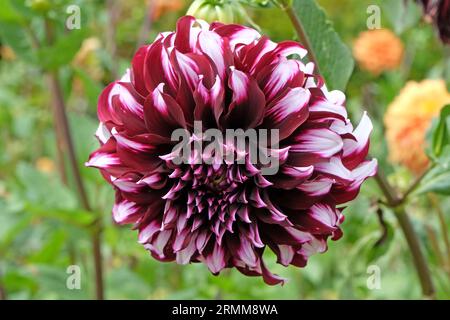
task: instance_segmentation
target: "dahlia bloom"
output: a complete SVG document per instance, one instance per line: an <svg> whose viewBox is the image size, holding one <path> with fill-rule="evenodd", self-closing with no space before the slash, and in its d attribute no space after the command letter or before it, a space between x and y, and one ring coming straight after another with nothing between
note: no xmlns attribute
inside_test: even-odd
<svg viewBox="0 0 450 320"><path fill-rule="evenodd" d="M402 63L404 49L401 40L393 33L387 29L375 29L362 32L354 42L353 47L353 54L361 69L371 72L372 74L377 75L384 71L396 69Z"/></svg>
<svg viewBox="0 0 450 320"><path fill-rule="evenodd" d="M450 103L450 93L446 90L445 80L434 80L428 79L420 82L410 81L404 87L399 94L388 107L384 120L389 152L389 159L394 163L398 163L403 165L416 174L420 174L428 166L428 158L425 153L426 141L426 133L431 124L432 119L438 115L440 111L445 105Z"/></svg>
<svg viewBox="0 0 450 320"><path fill-rule="evenodd" d="M98 168L116 191L116 200L112 211L114 220L119 224L131 224L138 232L138 239L155 259L180 263L203 262L214 275L226 268L234 267L245 275L262 276L267 284L283 283L284 279L270 272L262 257L267 246L276 254L278 264L304 267L311 254L327 250L327 238L337 239L342 235L340 225L344 219L340 205L355 198L364 180L376 172L376 160L366 161L372 124L366 113L355 130L347 117L344 93L337 91L328 91L319 77L313 75L314 66L289 57L304 57L307 51L294 41L273 42L253 29L239 25L210 24L186 15L177 22L176 32L160 33L154 42L139 49L132 60L131 68L120 80L110 84L99 97L98 112L100 123L97 133L101 146L90 157L86 165ZM223 149L237 154L246 161L242 164L224 162L175 164L171 133L180 127L192 133L194 121L200 121L205 128L215 128L223 131L229 128L267 128L279 132L279 146L269 145L266 150L279 161L279 171L272 175L262 175L264 164L251 162L248 150L238 148L225 142ZM191 143L197 142L203 137L193 136ZM211 155L201 154L205 159Z"/></svg>
<svg viewBox="0 0 450 320"><path fill-rule="evenodd" d="M420 0L423 6L425 14L429 21L434 23L439 32L439 35L443 43L450 44L450 0Z"/></svg>

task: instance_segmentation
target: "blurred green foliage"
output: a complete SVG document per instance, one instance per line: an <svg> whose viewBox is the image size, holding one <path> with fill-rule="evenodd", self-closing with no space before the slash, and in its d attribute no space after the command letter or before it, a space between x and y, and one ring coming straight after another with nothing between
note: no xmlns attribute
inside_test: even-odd
<svg viewBox="0 0 450 320"><path fill-rule="evenodd" d="M137 234L126 227L119 227L112 222L110 211L113 203L113 192L96 170L85 169L83 163L98 144L93 135L97 127L96 100L102 88L125 71L140 41L151 42L158 32L174 29L176 19L187 11L188 1L182 2L180 9L164 11L146 28L144 22L147 17L146 1L30 0L4 0L0 12L0 41L2 56L0 63L0 284L9 299L87 299L93 297L94 288L90 238L91 226L95 216L99 215L103 221L102 244L104 260L106 297L112 299L196 299L200 298L247 299L368 299L421 298L420 286L403 236L390 210L379 211L376 201L380 196L375 181L368 181L363 188L360 197L345 209L344 238L330 244L327 254L313 256L305 269L281 267L269 254L269 267L277 273L291 280L283 286L268 287L258 278L248 278L233 270L227 270L217 277L210 274L203 264L183 266L157 262L137 243ZM404 63L398 70L373 76L356 67L347 86L348 107L352 118L359 119L363 110L368 110L374 122L372 154L379 158L380 166L400 188L405 188L414 178L404 169L385 163L387 151L383 130L382 118L386 108L407 80L440 77L450 80L450 63L443 59L444 49L437 39L431 26L421 21L417 8L398 5L403 1L320 0L337 34L332 29L326 41L334 42L338 34L350 48L358 33L366 30L367 6L380 5L382 26L394 30L401 38L406 48ZM68 110L80 168L95 214L80 207L70 174L67 184L62 183L58 173L56 141L49 90L46 80L46 73L57 70ZM420 197L407 205L429 261L439 298L450 298L450 266L442 238L444 230L428 198ZM249 14L265 34L277 41L296 37L284 13L275 7L261 8L253 6ZM438 191L435 183L439 178L440 188L448 193L450 179L447 162L433 169L416 192ZM65 29L66 7L74 4L81 8L81 30ZM68 265L79 265L81 269L81 290L69 290L66 286ZM373 264L381 269L381 289L370 290L367 285L368 268ZM338 87L344 87L354 62L348 57L342 62L343 74L330 75ZM440 196L438 204L448 222L450 199ZM96 39L98 45L86 49L86 39ZM54 42L47 42L46 28L50 28ZM324 49L330 57L337 52L330 49ZM308 17L299 6L299 15ZM313 43L321 40L318 35L313 37ZM314 21L308 21L310 28L314 28ZM439 155L449 155L448 148ZM443 224L448 233L449 224Z"/></svg>

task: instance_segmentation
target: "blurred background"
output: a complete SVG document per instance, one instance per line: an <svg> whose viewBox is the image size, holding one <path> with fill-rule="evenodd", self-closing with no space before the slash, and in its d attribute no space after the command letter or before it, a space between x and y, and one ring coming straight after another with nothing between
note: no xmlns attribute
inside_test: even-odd
<svg viewBox="0 0 450 320"><path fill-rule="evenodd" d="M274 263L269 266L272 271L291 280L283 286L266 286L260 278L247 278L235 270L227 270L217 277L210 274L203 264L179 265L155 261L137 242L137 234L128 227L118 227L112 220L113 191L97 170L85 168L84 163L98 144L94 136L97 127L96 102L101 90L126 70L136 49L142 44L151 42L160 31L174 30L177 18L185 14L191 0L131 0L127 1L55 0L4 0L0 13L0 292L3 299L90 299L95 297L95 267L93 263L93 241L101 245L105 298L112 299L406 299L421 298L420 284L404 237L392 212L378 206L380 191L372 179L365 184L359 197L346 208L343 239L331 243L327 253L311 257L305 269L285 268ZM434 27L423 18L422 7L412 2L406 6L397 0L347 0L343 1L319 0L339 36L347 44L356 60L355 68L345 91L350 117L358 121L364 109L368 111L374 123L371 152L396 189L405 190L427 166L426 144L419 135L430 127L440 108L449 103L450 64L448 48L441 43ZM423 247L439 299L450 299L449 199L442 194L427 193L411 199L406 206ZM275 41L296 38L292 26L281 9L245 7L252 22ZM84 206L77 193L78 182L71 173L71 156L63 140L64 132L54 119L62 116L53 107L59 104L66 107L78 168L91 207ZM369 5L379 6L382 32L368 32ZM80 266L80 289L70 290L66 284L70 265ZM376 266L381 272L381 288L370 289L367 282L372 273L370 266ZM80 29L68 30L67 19L77 12L80 8ZM410 122L408 134L399 135L395 131L403 122ZM434 106L435 100L444 101L438 106ZM416 105L424 100L424 109ZM420 149L415 154L410 146Z"/></svg>

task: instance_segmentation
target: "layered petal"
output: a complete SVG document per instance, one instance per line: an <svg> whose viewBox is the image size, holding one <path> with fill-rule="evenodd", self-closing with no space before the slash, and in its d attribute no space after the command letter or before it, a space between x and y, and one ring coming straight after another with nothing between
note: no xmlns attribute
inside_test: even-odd
<svg viewBox="0 0 450 320"><path fill-rule="evenodd" d="M342 236L343 210L339 205L355 199L363 182L377 172L377 160L367 160L371 122L366 112L355 130L348 117L345 105L345 95L339 91L328 91L320 75L314 73L314 64L301 62L307 51L294 40L277 43L253 29L241 25L210 24L187 15L178 20L175 32L161 32L153 42L138 49L125 75L105 88L98 100L98 115L100 124L96 132L100 147L90 155L87 166L98 168L105 179L114 188L116 196L112 211L113 220L119 224L132 224L137 233L137 240L156 260L181 264L202 263L216 276L225 268L235 268L244 275L259 276L269 285L282 284L286 281L267 268L265 250L272 250L278 263L285 266L305 267L311 254L326 252L328 239L337 240Z"/></svg>

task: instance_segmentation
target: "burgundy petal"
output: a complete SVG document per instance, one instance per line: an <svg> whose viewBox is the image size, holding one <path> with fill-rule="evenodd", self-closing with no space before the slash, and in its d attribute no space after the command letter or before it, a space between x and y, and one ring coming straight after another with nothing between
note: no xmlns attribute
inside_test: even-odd
<svg viewBox="0 0 450 320"><path fill-rule="evenodd" d="M163 84L161 84L146 98L144 109L146 127L150 133L166 137L170 137L173 130L179 128L185 128L186 124L182 110L176 101L169 95L163 92Z"/></svg>
<svg viewBox="0 0 450 320"><path fill-rule="evenodd" d="M255 80L239 70L233 69L230 73L228 84L233 93L232 101L229 107L228 113L224 117L224 122L222 125L228 128L240 128L245 129L257 127L262 122L264 114L265 99L263 93L259 88Z"/></svg>
<svg viewBox="0 0 450 320"><path fill-rule="evenodd" d="M295 88L288 88L285 93L269 103L265 114L265 118L262 126L265 127L279 130L279 139L282 140L288 137L300 126L304 123L308 116L308 109L307 105L310 97L310 92L300 87Z"/></svg>
<svg viewBox="0 0 450 320"><path fill-rule="evenodd" d="M329 92L313 63L305 64L297 58L305 57L306 51L299 43L292 41L277 43L249 27L216 23L210 24L187 15L178 20L175 32L161 32L153 42L138 49L125 75L105 88L98 99L98 117L100 121L96 134L100 147L90 155L87 166L98 168L105 180L113 186L116 196L112 212L114 221L119 224L132 224L138 235L138 240L154 259L164 262L174 261L179 264L204 263L213 274L217 275L225 268L235 268L246 276L260 276L268 285L283 284L285 279L272 273L266 266L264 250L272 250L281 266L305 267L311 254L326 252L328 239L337 240L342 236L343 210L339 205L355 198L365 180L377 172L377 160L366 160L372 126L366 113L355 130L346 112L344 93L336 90ZM227 137L230 129L235 129L247 139L244 144L236 144L235 136ZM187 136L183 142L172 140L176 129L181 129ZM185 152L183 161L179 161L180 152ZM224 134L222 139L211 136Z"/></svg>

